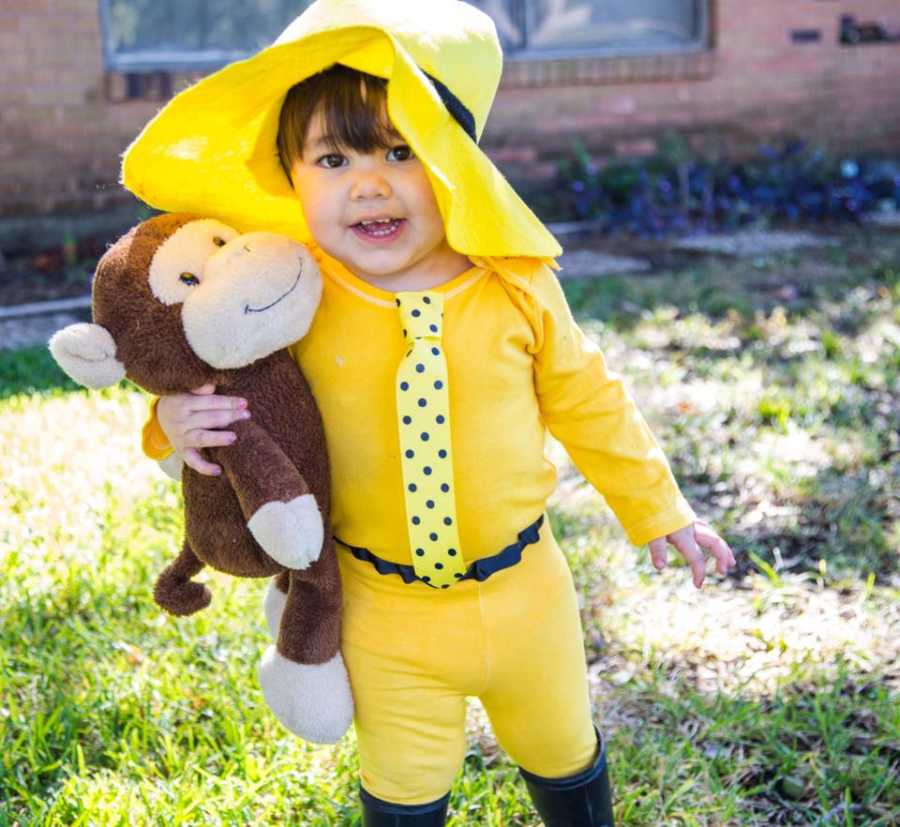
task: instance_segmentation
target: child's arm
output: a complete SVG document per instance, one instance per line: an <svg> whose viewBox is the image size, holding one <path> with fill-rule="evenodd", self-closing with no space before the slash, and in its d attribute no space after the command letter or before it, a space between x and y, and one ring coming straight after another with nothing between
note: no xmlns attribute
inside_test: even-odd
<svg viewBox="0 0 900 827"><path fill-rule="evenodd" d="M666 565L666 543L672 543L690 565L695 586L700 589L705 575L705 560L701 547L710 550L716 558L719 572L724 575L735 562L731 548L703 521L698 519L680 491L662 451L618 374L608 369L603 355L576 324L559 282L550 268L543 266L536 270L530 283L537 299L537 318L531 320L534 331L535 386L544 420L552 434L565 446L576 466L608 502L634 545L650 544L651 559L658 570Z"/></svg>
<svg viewBox="0 0 900 827"><path fill-rule="evenodd" d="M642 545L692 525L698 518L679 490L664 454L626 388L620 375L609 369L600 350L583 332L574 320L558 279L547 266L535 269L531 285L538 301L538 319L531 324L537 336L534 345L534 381L542 415L551 433L564 445L575 464L588 480L606 499L632 543Z"/></svg>
<svg viewBox="0 0 900 827"><path fill-rule="evenodd" d="M157 411L157 406L160 400L159 396L153 396L147 418L142 429L142 449L145 455L157 461L164 460L175 451L159 422Z"/></svg>

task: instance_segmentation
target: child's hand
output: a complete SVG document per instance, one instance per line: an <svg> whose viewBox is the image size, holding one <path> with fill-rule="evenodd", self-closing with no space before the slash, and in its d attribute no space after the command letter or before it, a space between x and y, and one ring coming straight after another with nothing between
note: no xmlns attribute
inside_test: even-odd
<svg viewBox="0 0 900 827"><path fill-rule="evenodd" d="M694 586L701 588L706 572L706 563L702 548L709 549L717 560L717 569L723 576L736 562L730 546L702 519L694 523L665 536L654 539L649 544L653 565L659 570L665 567L667 560L667 542L675 546L692 568Z"/></svg>
<svg viewBox="0 0 900 827"><path fill-rule="evenodd" d="M214 395L215 385L207 384L186 394L165 395L160 398L156 410L159 423L174 449L181 455L186 465L204 475L220 475L221 467L205 461L197 448L231 445L237 438L233 432L224 430L211 430L251 416L246 407L246 399Z"/></svg>

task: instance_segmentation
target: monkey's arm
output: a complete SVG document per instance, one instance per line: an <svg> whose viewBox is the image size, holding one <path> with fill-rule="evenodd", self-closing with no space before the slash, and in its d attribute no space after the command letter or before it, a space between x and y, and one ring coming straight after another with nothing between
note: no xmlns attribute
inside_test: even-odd
<svg viewBox="0 0 900 827"><path fill-rule="evenodd" d="M249 529L256 540L269 556L288 568L301 569L318 559L324 537L324 528L320 509L304 478L293 462L265 430L252 420L234 422L230 427L238 437L234 445L204 449L214 461L222 466L238 499Z"/></svg>

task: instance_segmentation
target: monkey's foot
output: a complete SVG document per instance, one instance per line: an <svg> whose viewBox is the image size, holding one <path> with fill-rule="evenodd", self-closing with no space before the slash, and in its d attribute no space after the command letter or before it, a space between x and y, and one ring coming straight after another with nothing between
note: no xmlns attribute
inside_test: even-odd
<svg viewBox="0 0 900 827"><path fill-rule="evenodd" d="M210 590L204 584L169 575L164 571L157 580L154 589L154 598L158 605L174 616L187 616L202 610L210 604L212 597Z"/></svg>
<svg viewBox="0 0 900 827"><path fill-rule="evenodd" d="M304 569L319 558L324 538L323 522L314 495L306 494L287 502L269 502L260 507L246 524L254 538L269 556L279 563L291 569Z"/></svg>
<svg viewBox="0 0 900 827"><path fill-rule="evenodd" d="M289 731L312 743L335 744L349 728L353 717L353 702L346 668L339 652L330 660L321 664L300 664L289 660L279 653L274 646L269 646L263 656L259 665L259 678L265 700L278 719Z"/></svg>

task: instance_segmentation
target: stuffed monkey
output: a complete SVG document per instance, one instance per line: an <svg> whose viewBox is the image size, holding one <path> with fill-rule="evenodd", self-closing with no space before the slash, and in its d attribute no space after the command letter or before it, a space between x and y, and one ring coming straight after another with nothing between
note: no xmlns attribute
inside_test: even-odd
<svg viewBox="0 0 900 827"><path fill-rule="evenodd" d="M185 536L181 552L159 577L153 594L158 604L174 615L189 615L207 606L212 598L206 586L191 580L205 565L241 577L274 577L266 596L266 616L277 645L268 647L260 663L259 678L266 701L287 729L308 740L323 743L337 742L351 724L353 709L348 677L340 651L341 588L329 518L330 474L322 420L306 380L285 348L307 334L322 295L321 273L305 245L265 231L242 234L220 221L175 212L158 216L135 226L113 244L99 261L92 287L92 323L73 324L53 334L48 349L63 370L77 382L91 388L107 387L127 378L154 395L181 393L212 382L219 393L247 398L253 417L229 425L238 437L233 445L200 449L206 459L223 467L222 476L200 475L174 455L161 462L165 471L183 483Z"/></svg>

